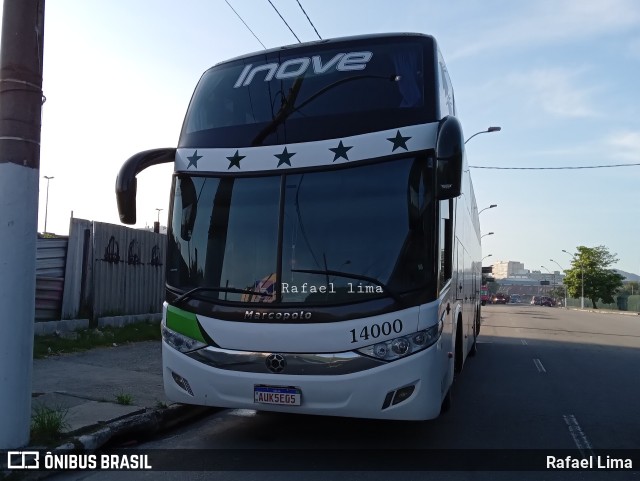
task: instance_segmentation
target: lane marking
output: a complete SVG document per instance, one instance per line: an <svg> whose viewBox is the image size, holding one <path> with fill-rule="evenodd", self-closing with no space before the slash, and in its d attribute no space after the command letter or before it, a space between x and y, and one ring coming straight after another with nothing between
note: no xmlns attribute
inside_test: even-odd
<svg viewBox="0 0 640 481"><path fill-rule="evenodd" d="M521 339L521 343L526 346L527 345L528 345L527 341L523 339Z"/></svg>
<svg viewBox="0 0 640 481"><path fill-rule="evenodd" d="M533 359L534 364L539 372L542 373L546 373L546 370L543 365L540 359L534 358L536 359Z"/></svg>
<svg viewBox="0 0 640 481"><path fill-rule="evenodd" d="M592 446L578 422L574 415L563 415L564 420L568 428L570 434L573 439L576 446L584 458L585 457L593 455Z"/></svg>

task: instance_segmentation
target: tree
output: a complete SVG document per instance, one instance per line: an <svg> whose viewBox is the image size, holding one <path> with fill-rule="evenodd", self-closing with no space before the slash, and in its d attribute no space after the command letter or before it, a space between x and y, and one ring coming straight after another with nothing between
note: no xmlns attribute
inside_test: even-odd
<svg viewBox="0 0 640 481"><path fill-rule="evenodd" d="M572 267L565 271L566 275L564 281L570 296L574 298L580 297L584 286L584 297L590 299L595 310L597 307L596 302L601 301L606 304L613 303L616 291L622 287L624 277L608 267L618 260L615 254L611 254L605 246L599 246L591 248L583 246L577 246L577 253L573 255Z"/></svg>
<svg viewBox="0 0 640 481"><path fill-rule="evenodd" d="M495 293L499 292L501 286L498 282L494 281L487 284L489 291L490 294L497 294Z"/></svg>

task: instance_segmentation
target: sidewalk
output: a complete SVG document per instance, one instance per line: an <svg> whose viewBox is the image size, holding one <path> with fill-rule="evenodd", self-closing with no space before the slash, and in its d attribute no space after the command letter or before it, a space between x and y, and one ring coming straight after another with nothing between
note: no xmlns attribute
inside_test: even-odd
<svg viewBox="0 0 640 481"><path fill-rule="evenodd" d="M87 449L97 449L115 437L125 437L129 434L148 434L203 414L208 409L178 404L173 405L164 397L161 357L161 343L157 340L104 348L97 348L84 352L67 354L34 360L32 387L32 411L42 406L59 411L66 411L65 421L67 425L65 432L70 440L66 448Z"/></svg>

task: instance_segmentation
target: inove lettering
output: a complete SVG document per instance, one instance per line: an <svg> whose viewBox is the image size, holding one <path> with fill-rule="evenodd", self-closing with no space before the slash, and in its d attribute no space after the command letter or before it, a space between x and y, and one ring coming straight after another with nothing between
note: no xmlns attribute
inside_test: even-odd
<svg viewBox="0 0 640 481"><path fill-rule="evenodd" d="M275 78L280 80L298 77L304 74L311 68L315 74L321 74L326 73L333 68L340 72L364 70L374 54L369 51L340 53L324 63L319 55L311 57L302 57L288 60L282 63L271 63L255 66L252 64L245 66L233 87L249 86L257 74L264 74L263 81L268 82Z"/></svg>

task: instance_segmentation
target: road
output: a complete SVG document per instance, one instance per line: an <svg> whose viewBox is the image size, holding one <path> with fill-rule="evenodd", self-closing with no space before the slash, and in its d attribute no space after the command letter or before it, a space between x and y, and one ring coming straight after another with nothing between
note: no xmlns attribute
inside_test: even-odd
<svg viewBox="0 0 640 481"><path fill-rule="evenodd" d="M266 413L243 410L223 410L199 422L138 446L150 449L180 448L187 449L275 449L296 456L294 449L339 450L344 457L373 454L383 457L393 449L450 449L466 457L479 449L555 449L580 450L585 456L603 449L640 449L640 417L638 413L640 358L640 316L577 311L528 305L497 305L483 307L483 321L478 356L468 359L454 386L453 408L436 420L419 423L361 420ZM219 479L223 480L270 479L424 479L424 472L329 472L321 470L300 472L259 472L257 464L249 459L247 469L254 471L191 472L188 479ZM640 466L634 466L634 472L431 472L428 479L464 480L555 479L640 479ZM184 472L148 472L144 473L119 473L118 479L184 480ZM113 479L117 473L76 473L55 477L60 480L81 479L96 481Z"/></svg>

